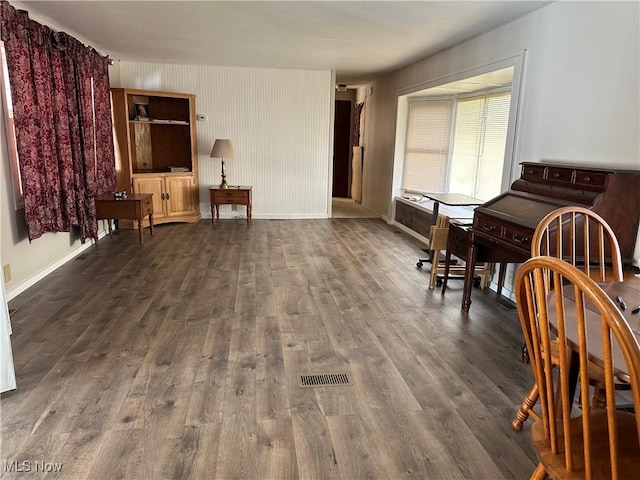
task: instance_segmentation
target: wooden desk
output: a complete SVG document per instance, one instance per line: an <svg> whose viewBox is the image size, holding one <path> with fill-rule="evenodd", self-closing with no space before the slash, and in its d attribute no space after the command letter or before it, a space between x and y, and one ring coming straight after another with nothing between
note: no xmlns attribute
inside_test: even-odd
<svg viewBox="0 0 640 480"><path fill-rule="evenodd" d="M498 263L521 263L530 258L531 240L539 221L552 210L569 205L579 205L590 209L602 216L614 231L619 242L623 264L631 263L638 226L638 204L640 200L640 171L613 170L552 163L522 162L521 167L521 177L511 184L510 189L476 208L471 233L461 310L469 312L477 249L487 249L495 251ZM582 244L577 244L578 256L582 255Z"/></svg>
<svg viewBox="0 0 640 480"><path fill-rule="evenodd" d="M134 194L128 195L126 199L117 199L111 194L99 196L95 198L96 214L96 220L105 219L108 221L108 229L110 236L112 232L111 219L118 219L136 220L138 224L139 236L139 240L142 245L143 241L143 218L148 215L149 217L150 234L153 235L153 202L152 200L153 194Z"/></svg>
<svg viewBox="0 0 640 480"><path fill-rule="evenodd" d="M219 207L221 204L242 205L246 205L247 209L247 224L251 224L252 212L252 186L229 186L228 188L212 187L210 189L210 199L212 220L212 224L215 224L219 219Z"/></svg>

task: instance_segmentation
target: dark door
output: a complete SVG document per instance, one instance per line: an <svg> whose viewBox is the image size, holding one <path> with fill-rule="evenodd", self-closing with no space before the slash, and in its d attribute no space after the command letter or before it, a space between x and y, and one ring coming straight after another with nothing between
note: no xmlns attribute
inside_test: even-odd
<svg viewBox="0 0 640 480"><path fill-rule="evenodd" d="M333 180L332 197L349 197L349 178L350 166L351 138L350 131L352 102L344 100L335 100L334 138L333 167Z"/></svg>

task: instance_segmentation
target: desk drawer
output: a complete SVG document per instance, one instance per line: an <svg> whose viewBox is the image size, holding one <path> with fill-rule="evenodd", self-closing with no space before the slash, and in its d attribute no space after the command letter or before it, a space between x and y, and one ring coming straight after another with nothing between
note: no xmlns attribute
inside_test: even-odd
<svg viewBox="0 0 640 480"><path fill-rule="evenodd" d="M142 215L143 217L148 215L153 214L153 201L152 196L149 196L148 198L143 201L141 207Z"/></svg>
<svg viewBox="0 0 640 480"><path fill-rule="evenodd" d="M576 170L575 175L575 184L581 186L588 188L591 188L604 191L606 180L608 174L599 172Z"/></svg>
<svg viewBox="0 0 640 480"><path fill-rule="evenodd" d="M247 192L241 191L216 191L213 197L213 203L222 204L248 204L248 197Z"/></svg>
<svg viewBox="0 0 640 480"><path fill-rule="evenodd" d="M541 181L543 180L546 167L543 165L523 165L521 172L521 178L525 180Z"/></svg>
<svg viewBox="0 0 640 480"><path fill-rule="evenodd" d="M571 183L572 179L573 170L567 168L555 167L549 167L548 170L547 179L556 182Z"/></svg>
<svg viewBox="0 0 640 480"><path fill-rule="evenodd" d="M531 232L523 230L508 226L506 226L505 229L504 240L517 246L530 252L532 236Z"/></svg>
<svg viewBox="0 0 640 480"><path fill-rule="evenodd" d="M453 255L463 260L466 260L469 246L469 232L466 228L452 224L449 228L449 233L447 246L447 250Z"/></svg>
<svg viewBox="0 0 640 480"><path fill-rule="evenodd" d="M487 219L476 215L474 217L474 228L484 233L498 238L502 238L502 225L499 223L491 219Z"/></svg>

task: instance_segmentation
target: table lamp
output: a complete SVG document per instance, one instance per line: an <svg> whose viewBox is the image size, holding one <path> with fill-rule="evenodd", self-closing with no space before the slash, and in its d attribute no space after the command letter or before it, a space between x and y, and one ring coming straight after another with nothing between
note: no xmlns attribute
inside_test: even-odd
<svg viewBox="0 0 640 480"><path fill-rule="evenodd" d="M235 158L236 154L232 142L228 139L216 139L210 155L211 158L221 158L222 168L221 176L222 180L219 188L228 188L224 166L224 158Z"/></svg>

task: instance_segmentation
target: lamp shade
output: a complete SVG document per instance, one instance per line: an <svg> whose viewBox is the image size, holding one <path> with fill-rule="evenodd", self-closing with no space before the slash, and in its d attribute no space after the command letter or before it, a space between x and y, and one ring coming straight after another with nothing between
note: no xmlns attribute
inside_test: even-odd
<svg viewBox="0 0 640 480"><path fill-rule="evenodd" d="M215 158L235 158L236 153L231 141L228 139L216 139L210 155L210 157Z"/></svg>

